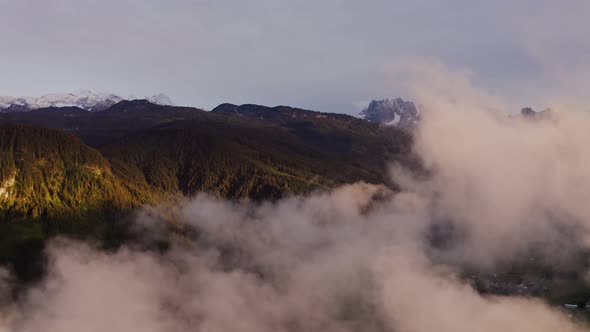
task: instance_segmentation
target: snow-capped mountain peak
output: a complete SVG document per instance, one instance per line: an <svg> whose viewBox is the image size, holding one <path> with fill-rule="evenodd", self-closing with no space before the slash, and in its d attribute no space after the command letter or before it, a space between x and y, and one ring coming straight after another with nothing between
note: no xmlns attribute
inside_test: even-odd
<svg viewBox="0 0 590 332"><path fill-rule="evenodd" d="M359 117L368 121L407 128L413 127L416 123L418 119L418 110L413 102L403 100L402 98L389 99L376 100L372 100L369 104L359 115Z"/></svg>
<svg viewBox="0 0 590 332"><path fill-rule="evenodd" d="M80 90L73 93L66 93L62 94L58 93L44 95L40 97L0 97L0 112L15 111L27 111L49 107L78 107L90 111L102 111L117 103L128 99L112 93L98 93L88 90ZM153 103L163 105L172 105L172 101L164 94L159 94L152 97L144 98Z"/></svg>

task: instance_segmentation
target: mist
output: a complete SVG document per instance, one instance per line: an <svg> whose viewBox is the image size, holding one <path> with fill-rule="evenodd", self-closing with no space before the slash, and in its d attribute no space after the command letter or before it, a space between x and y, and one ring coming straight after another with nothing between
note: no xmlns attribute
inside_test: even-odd
<svg viewBox="0 0 590 332"><path fill-rule="evenodd" d="M114 252L106 252L89 244L61 238L49 243L47 275L15 300L10 296L11 278L7 270L0 277L1 330L8 331L295 331L490 331L507 330L530 331L583 331L583 327L568 317L567 313L535 296L482 294L465 274L469 270L488 274L511 264L530 261L560 269L576 268L588 247L590 180L586 170L590 169L590 118L587 112L552 105L553 113L545 119L534 120L506 114L512 104L473 85L465 74L450 73L437 65L414 64L410 88L421 107L422 119L414 134L414 152L426 169L420 174L392 163L391 176L401 189L399 193L379 184L356 183L329 191L290 197L274 202L225 201L202 193L171 206L148 207L137 213L134 224L144 243L127 245ZM151 244L165 239L169 245L165 250L146 250Z"/></svg>

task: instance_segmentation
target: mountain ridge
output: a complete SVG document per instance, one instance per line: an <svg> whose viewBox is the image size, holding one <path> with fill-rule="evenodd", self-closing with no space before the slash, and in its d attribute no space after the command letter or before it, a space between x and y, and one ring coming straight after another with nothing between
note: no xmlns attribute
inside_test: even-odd
<svg viewBox="0 0 590 332"><path fill-rule="evenodd" d="M132 99L130 98L124 98L118 95L111 93L99 93L88 90L81 90L74 93L60 93L48 94L37 97L24 97L0 96L0 112L23 112L40 109L55 107L78 107L87 111L93 112L97 112L105 110L122 101ZM173 105L171 99L163 93L149 97L144 98L155 104L166 105Z"/></svg>
<svg viewBox="0 0 590 332"><path fill-rule="evenodd" d="M23 112L0 113L0 122L27 128L48 127L53 136L62 137L59 133L82 140L89 150L96 150L107 163L99 169L101 174L112 174L112 187L120 191L126 206L158 202L163 197L207 192L226 198L277 199L286 195L310 192L358 181L373 183L390 183L387 166L389 161L408 162L410 153L411 135L395 127L382 126L346 115L315 112L285 106L271 107L257 105L229 106L210 112L194 108L156 105L144 100L120 101L103 112L88 112L77 107L49 108ZM23 208L13 219L23 214L32 218L40 217L46 209ZM7 167L0 167L0 172L8 174L0 184L11 183L13 175ZM11 153L14 141L7 136L2 152ZM14 180L19 183L21 176L29 170L21 166ZM43 172L37 183L45 183L49 173ZM42 204L45 196L34 197ZM51 163L59 165L66 161L56 161ZM107 198L99 190L96 195ZM92 166L83 169L93 172ZM235 106L240 112L232 112ZM51 156L60 155L52 151ZM0 127L0 133L7 130Z"/></svg>

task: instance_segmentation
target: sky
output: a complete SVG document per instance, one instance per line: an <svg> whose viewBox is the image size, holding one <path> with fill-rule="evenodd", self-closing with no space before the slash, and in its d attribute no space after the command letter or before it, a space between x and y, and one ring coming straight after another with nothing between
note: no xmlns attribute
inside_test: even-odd
<svg viewBox="0 0 590 332"><path fill-rule="evenodd" d="M582 0L506 0L488 1L456 0L371 0L365 1L329 0L0 0L0 95L32 96L83 89L138 96L166 93L176 104L210 109L223 102L274 105L288 105L329 112L356 113L372 99L408 95L400 69L409 63L435 63L450 70L467 73L475 84L517 105L539 107L547 107L558 98L582 105L590 104L586 92L586 82L590 82L590 20L590 3Z"/></svg>

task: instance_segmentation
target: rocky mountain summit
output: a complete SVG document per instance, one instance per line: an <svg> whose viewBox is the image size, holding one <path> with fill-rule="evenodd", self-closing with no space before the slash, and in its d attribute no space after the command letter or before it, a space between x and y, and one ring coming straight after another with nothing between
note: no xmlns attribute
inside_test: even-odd
<svg viewBox="0 0 590 332"><path fill-rule="evenodd" d="M414 103L410 101L406 101L401 98L392 99L372 100L369 104L358 116L363 119L372 122L395 126L403 128L411 128L417 123L419 116L419 112Z"/></svg>

